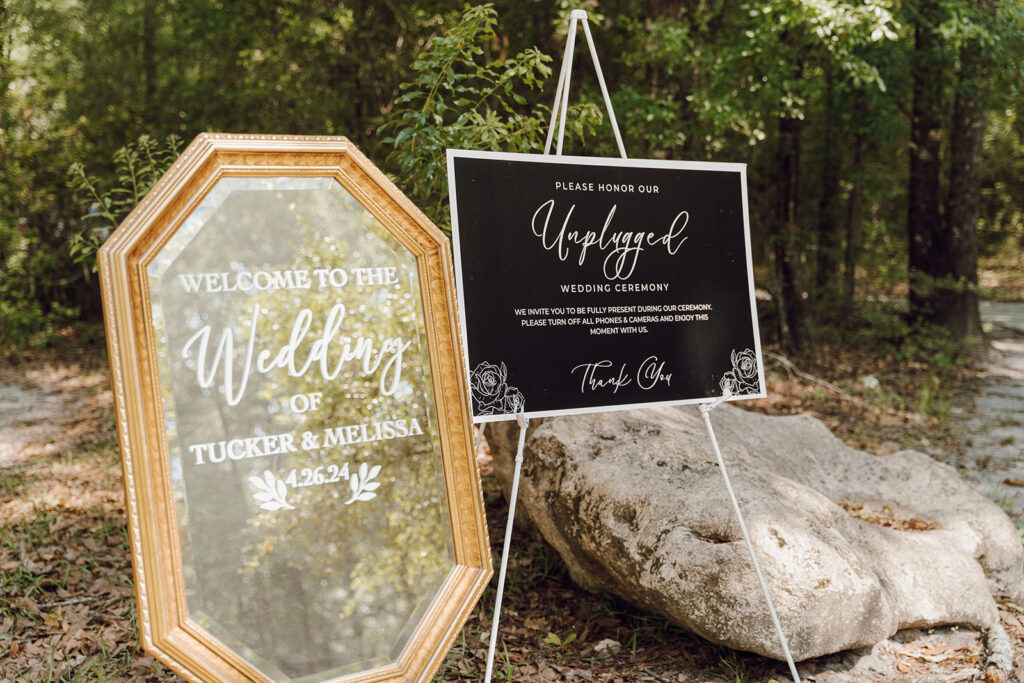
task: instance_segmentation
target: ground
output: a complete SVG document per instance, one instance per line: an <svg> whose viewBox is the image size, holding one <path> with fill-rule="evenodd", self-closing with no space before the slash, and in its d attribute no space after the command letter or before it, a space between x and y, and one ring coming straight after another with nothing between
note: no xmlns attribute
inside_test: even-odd
<svg viewBox="0 0 1024 683"><path fill-rule="evenodd" d="M62 350L8 355L0 362L0 647L0 681L181 680L138 647L120 470L105 357L101 346L74 343ZM986 314L994 351L984 360L962 363L928 350L922 353L870 353L857 346L821 346L795 364L771 348L766 353L770 397L749 408L775 414L811 411L849 444L883 454L911 446L955 465L1020 523L1024 473L1020 411L1024 391L1024 304L987 307ZM610 596L586 592L572 583L556 554L541 539L515 533L495 672L497 680L662 681L790 681L786 665L711 644ZM924 631L906 631L872 648L800 663L801 678L820 682L1001 680L995 671L986 672L981 636L956 625ZM437 680L478 680L482 675L494 593L490 588L456 641ZM507 507L492 476L484 477L488 520L495 560L500 557ZM1004 625L1014 642L1019 675L1024 658L1024 608L1002 597L1000 604ZM878 517L876 523L906 523Z"/></svg>
<svg viewBox="0 0 1024 683"><path fill-rule="evenodd" d="M984 305L985 319L990 326L991 350L985 361L985 373L988 381L979 389L974 402L974 410L959 422L964 437L962 450L951 462L976 481L984 492L1003 507L1020 526L1024 517L1024 409L1024 303L995 303Z"/></svg>

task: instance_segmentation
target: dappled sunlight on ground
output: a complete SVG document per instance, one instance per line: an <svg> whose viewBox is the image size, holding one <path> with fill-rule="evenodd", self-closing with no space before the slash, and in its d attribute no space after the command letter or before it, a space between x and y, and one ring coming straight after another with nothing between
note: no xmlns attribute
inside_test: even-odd
<svg viewBox="0 0 1024 683"><path fill-rule="evenodd" d="M123 515L123 496L119 466L112 467L86 462L52 463L45 467L35 467L23 471L7 482L4 486L19 485L19 496L0 502L0 516L6 525L34 519L38 509L66 510L103 509Z"/></svg>
<svg viewBox="0 0 1024 683"><path fill-rule="evenodd" d="M54 354L29 357L0 367L0 552L0 680L48 681L53 680L173 680L165 668L138 648L132 576L125 526L121 472L114 437L111 394L102 354L95 350L63 361Z"/></svg>
<svg viewBox="0 0 1024 683"><path fill-rule="evenodd" d="M139 649L131 568L124 515L122 481L105 360L99 350L73 358L37 357L0 367L0 656L0 679L173 681L180 679ZM785 664L710 643L607 595L591 593L574 584L556 552L524 526L515 530L500 636L497 680L656 681L696 682L789 680ZM940 369L924 361L872 356L864 350L823 347L795 364L771 349L766 357L769 397L744 406L768 414L812 413L848 444L882 455L910 447L940 456L963 450L963 431L955 416L971 412L972 396L983 389L974 364ZM875 646L800 663L800 672L809 680L833 683L869 681L980 680L985 668L982 634L954 626L902 633ZM458 636L437 680L476 681L482 676L494 596L492 584ZM485 477L485 494L494 561L499 560L508 509L494 476ZM889 510L850 506L849 513L865 522L925 531L930 521L898 518ZM1000 598L1000 614L1020 660L1024 655L1024 609L1012 600ZM485 441L480 448L481 468L489 475L490 457Z"/></svg>
<svg viewBox="0 0 1024 683"><path fill-rule="evenodd" d="M94 355L81 362L65 362L55 357L35 362L10 365L0 370L0 468L16 468L42 457L55 456L96 440L108 438L107 432L112 423L112 394L109 388L109 377Z"/></svg>

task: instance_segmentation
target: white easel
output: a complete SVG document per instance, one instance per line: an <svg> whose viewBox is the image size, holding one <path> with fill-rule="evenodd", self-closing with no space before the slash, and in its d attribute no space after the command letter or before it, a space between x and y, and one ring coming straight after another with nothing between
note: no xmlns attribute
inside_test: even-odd
<svg viewBox="0 0 1024 683"><path fill-rule="evenodd" d="M568 105L572 65L578 23L582 23L604 101L620 155L623 159L627 157L590 29L586 10L571 11L569 22L569 30L544 150L545 155L549 154L555 129L556 116L558 120L557 157L562 155L565 124ZM746 545L768 606L769 612L795 683L802 683L780 623L732 485L710 419L710 411L732 396L727 388L721 397L699 405L700 410ZM484 682L491 683L498 629L516 506L528 422L521 409L516 417L520 429L509 502L509 509L495 601Z"/></svg>

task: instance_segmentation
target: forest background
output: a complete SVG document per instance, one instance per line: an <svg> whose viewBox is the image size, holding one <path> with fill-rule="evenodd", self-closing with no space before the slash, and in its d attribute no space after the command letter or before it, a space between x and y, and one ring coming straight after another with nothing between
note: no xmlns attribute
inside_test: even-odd
<svg viewBox="0 0 1024 683"><path fill-rule="evenodd" d="M815 342L861 333L946 351L978 346L978 258L996 257L1000 267L1020 270L1024 230L1024 77L1024 4L1017 0L765 0L750 3L721 0L590 0L586 2L628 153L635 157L748 162L757 286L770 296L761 302L762 329L770 341L793 354ZM100 337L95 250L189 139L199 132L347 135L440 226L448 223L444 147L540 152L570 3L523 0L469 8L450 2L285 0L235 3L194 0L0 0L0 346L47 346L74 329ZM566 154L617 155L592 71L578 66Z"/></svg>

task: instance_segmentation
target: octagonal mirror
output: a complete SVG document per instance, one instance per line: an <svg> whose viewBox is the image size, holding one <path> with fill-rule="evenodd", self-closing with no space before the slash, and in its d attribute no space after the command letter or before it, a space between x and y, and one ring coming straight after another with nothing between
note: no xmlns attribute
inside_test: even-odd
<svg viewBox="0 0 1024 683"><path fill-rule="evenodd" d="M143 646L190 679L288 681L430 679L490 576L491 566L452 312L452 279L446 239L344 138L267 138L200 136L100 251L100 262Z"/></svg>

